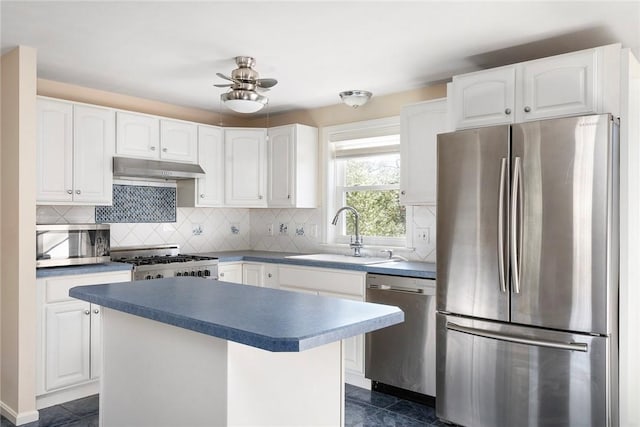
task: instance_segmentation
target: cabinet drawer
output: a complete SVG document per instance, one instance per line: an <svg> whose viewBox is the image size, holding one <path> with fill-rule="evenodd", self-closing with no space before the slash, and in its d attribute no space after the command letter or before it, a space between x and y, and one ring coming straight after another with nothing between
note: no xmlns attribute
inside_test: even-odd
<svg viewBox="0 0 640 427"><path fill-rule="evenodd" d="M131 273L128 271L104 274L94 274L67 276L41 279L45 288L45 303L51 303L74 300L73 298L69 297L69 289L76 286L101 284L131 281Z"/></svg>
<svg viewBox="0 0 640 427"><path fill-rule="evenodd" d="M306 267L293 267L280 265L279 270L279 279L281 288L286 287L291 287L305 289L310 289L322 292L329 292L357 296L363 296L365 284L365 273L318 268Z"/></svg>

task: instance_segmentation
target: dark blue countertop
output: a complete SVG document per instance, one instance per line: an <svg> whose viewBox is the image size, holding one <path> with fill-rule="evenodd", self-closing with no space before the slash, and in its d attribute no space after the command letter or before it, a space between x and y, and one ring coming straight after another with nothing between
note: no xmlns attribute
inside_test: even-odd
<svg viewBox="0 0 640 427"><path fill-rule="evenodd" d="M275 352L297 352L403 322L405 314L397 307L286 291L196 278L166 278L122 283L73 287L69 292L70 296L116 310L224 339Z"/></svg>
<svg viewBox="0 0 640 427"><path fill-rule="evenodd" d="M111 262L109 263L70 266L54 267L44 267L36 269L36 278L50 277L67 275L90 274L105 272L122 271L131 271L133 266L129 264L117 262Z"/></svg>
<svg viewBox="0 0 640 427"><path fill-rule="evenodd" d="M412 277L432 279L436 279L436 268L435 264L431 263L411 261L393 261L384 263L363 265L322 261L285 258L288 256L301 254L296 253L257 251L245 250L247 251L234 251L212 252L200 253L200 255L217 257L220 262L242 262L240 261L284 264L360 271L381 274L387 274L397 276Z"/></svg>

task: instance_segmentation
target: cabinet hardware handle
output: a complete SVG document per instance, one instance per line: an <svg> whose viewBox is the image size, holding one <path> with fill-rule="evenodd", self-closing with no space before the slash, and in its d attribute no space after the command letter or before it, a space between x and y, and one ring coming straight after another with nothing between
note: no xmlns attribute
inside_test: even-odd
<svg viewBox="0 0 640 427"><path fill-rule="evenodd" d="M404 191L403 189L401 192L401 195L405 195L406 193L405 189Z"/></svg>
<svg viewBox="0 0 640 427"><path fill-rule="evenodd" d="M291 195L289 195L288 194L287 199L291 199Z"/></svg>
<svg viewBox="0 0 640 427"><path fill-rule="evenodd" d="M269 272L267 275L268 278L271 278L272 276L271 272L270 274Z"/></svg>
<svg viewBox="0 0 640 427"><path fill-rule="evenodd" d="M156 149L156 147L155 146L151 146L150 149L151 151L155 151Z"/></svg>
<svg viewBox="0 0 640 427"><path fill-rule="evenodd" d="M223 272L219 273L220 278L221 277L224 277L225 273L224 275L224 272Z"/></svg>
<svg viewBox="0 0 640 427"><path fill-rule="evenodd" d="M166 153L168 150L167 148L163 148L162 151Z"/></svg>
<svg viewBox="0 0 640 427"><path fill-rule="evenodd" d="M531 108L529 106L525 106L524 108L524 112L528 112L527 113L531 111Z"/></svg>
<svg viewBox="0 0 640 427"><path fill-rule="evenodd" d="M97 309L95 309L93 310L94 314L99 314L99 310Z"/></svg>
<svg viewBox="0 0 640 427"><path fill-rule="evenodd" d="M73 194L73 191L69 189L68 191L67 189L67 193L69 194Z"/></svg>
<svg viewBox="0 0 640 427"><path fill-rule="evenodd" d="M79 194L77 195L81 194L81 190L76 190L76 194Z"/></svg>
<svg viewBox="0 0 640 427"><path fill-rule="evenodd" d="M90 314L90 310L85 310L84 313L85 315L89 315Z"/></svg>
<svg viewBox="0 0 640 427"><path fill-rule="evenodd" d="M205 198L205 194L201 194L200 197L201 198Z"/></svg>
<svg viewBox="0 0 640 427"><path fill-rule="evenodd" d="M259 199L261 200L263 197L262 195L259 195L258 198Z"/></svg>
<svg viewBox="0 0 640 427"><path fill-rule="evenodd" d="M512 114L511 113L511 109L510 108L506 108L505 110L505 114L508 115Z"/></svg>

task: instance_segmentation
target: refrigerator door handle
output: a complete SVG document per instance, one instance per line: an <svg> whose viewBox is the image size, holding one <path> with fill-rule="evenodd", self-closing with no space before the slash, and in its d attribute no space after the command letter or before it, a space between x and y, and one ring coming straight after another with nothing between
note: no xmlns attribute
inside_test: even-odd
<svg viewBox="0 0 640 427"><path fill-rule="evenodd" d="M521 161L520 157L515 157L511 192L511 207L510 230L510 255L514 288L515 294L520 293L520 272L518 244L518 229L520 225L518 219L518 204L520 193L520 175Z"/></svg>
<svg viewBox="0 0 640 427"><path fill-rule="evenodd" d="M482 337L504 341L542 347L573 351L588 352L588 345L584 343L551 341L534 339L518 336L504 334L487 330L463 326L453 323L447 321L446 328L449 330Z"/></svg>
<svg viewBox="0 0 640 427"><path fill-rule="evenodd" d="M504 204L506 173L507 158L502 158L501 161L500 177L498 205L498 253L499 275L501 290L505 294L507 291L505 273L505 259L504 248L505 244L504 237L504 220L505 208Z"/></svg>

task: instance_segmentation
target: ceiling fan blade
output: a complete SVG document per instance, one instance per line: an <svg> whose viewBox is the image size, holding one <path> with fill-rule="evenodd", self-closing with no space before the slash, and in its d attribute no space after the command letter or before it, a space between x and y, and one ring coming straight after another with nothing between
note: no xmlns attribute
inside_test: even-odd
<svg viewBox="0 0 640 427"><path fill-rule="evenodd" d="M231 84L214 84L215 87L224 88L228 87L232 87L233 85L233 83L229 83Z"/></svg>
<svg viewBox="0 0 640 427"><path fill-rule="evenodd" d="M216 73L217 76L226 80L230 81L235 82L235 80L229 77L224 75L224 74L217 72L219 73Z"/></svg>
<svg viewBox="0 0 640 427"><path fill-rule="evenodd" d="M256 79L256 85L262 88L270 88L274 86L278 83L276 79L268 78L264 78L260 79Z"/></svg>
<svg viewBox="0 0 640 427"><path fill-rule="evenodd" d="M271 90L269 88L265 88L258 86L256 86L256 91L259 92L267 92Z"/></svg>

